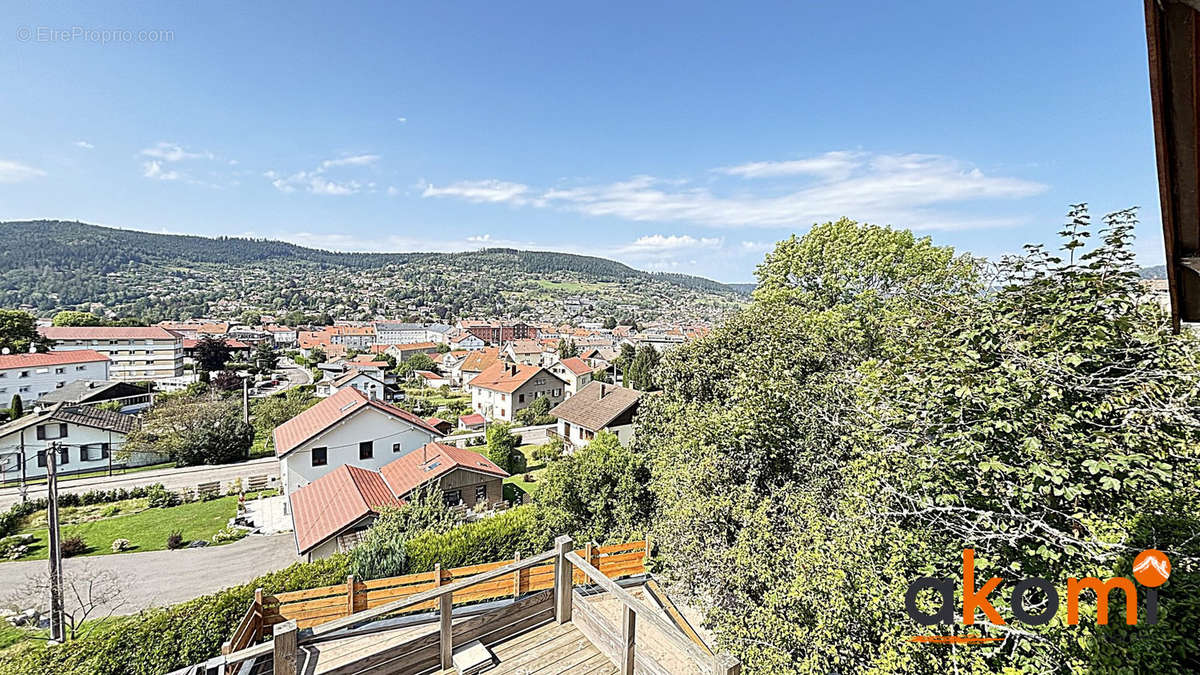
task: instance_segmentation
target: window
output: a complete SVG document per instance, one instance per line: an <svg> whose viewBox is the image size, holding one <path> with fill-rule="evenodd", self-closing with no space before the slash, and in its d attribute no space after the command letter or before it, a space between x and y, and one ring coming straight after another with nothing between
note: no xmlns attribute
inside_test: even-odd
<svg viewBox="0 0 1200 675"><path fill-rule="evenodd" d="M525 394L519 394L519 403L524 403L525 401Z"/></svg>
<svg viewBox="0 0 1200 675"><path fill-rule="evenodd" d="M323 466L327 465L327 447L316 447L312 449L312 466Z"/></svg>
<svg viewBox="0 0 1200 675"><path fill-rule="evenodd" d="M53 440L67 437L68 433L67 428L67 424L61 423L59 424L48 424L36 426L36 436L38 440Z"/></svg>
<svg viewBox="0 0 1200 675"><path fill-rule="evenodd" d="M475 499L476 503L483 502L487 502L487 489L486 485L477 485L475 488Z"/></svg>
<svg viewBox="0 0 1200 675"><path fill-rule="evenodd" d="M562 391L560 388L555 388L553 396L557 397L561 396Z"/></svg>
<svg viewBox="0 0 1200 675"><path fill-rule="evenodd" d="M55 369L55 374L64 374L65 372L65 368L60 367Z"/></svg>
<svg viewBox="0 0 1200 675"><path fill-rule="evenodd" d="M109 443L95 443L93 444L85 444L80 447L80 461L97 461L104 460L109 458Z"/></svg>
<svg viewBox="0 0 1200 675"><path fill-rule="evenodd" d="M77 365L75 368L76 371L82 371L86 370L86 366L81 365Z"/></svg>
<svg viewBox="0 0 1200 675"><path fill-rule="evenodd" d="M58 383L57 381L55 388L57 389L62 388L65 384L64 382L60 381Z"/></svg>
<svg viewBox="0 0 1200 675"><path fill-rule="evenodd" d="M459 505L462 501L460 490L453 490L444 492L444 502L447 507L451 507Z"/></svg>
<svg viewBox="0 0 1200 675"><path fill-rule="evenodd" d="M56 464L56 468L69 463L68 451L67 448L60 448L59 455ZM46 453L49 450L39 450L37 454L37 466L45 468L47 465Z"/></svg>
<svg viewBox="0 0 1200 675"><path fill-rule="evenodd" d="M26 371L21 371L19 375L20 378L25 378L29 377L29 371L25 370Z"/></svg>
<svg viewBox="0 0 1200 675"><path fill-rule="evenodd" d="M364 441L359 443L359 459L362 460L371 459L373 456L373 441Z"/></svg>
<svg viewBox="0 0 1200 675"><path fill-rule="evenodd" d="M401 451L402 447L401 443L393 443L392 446L392 451L393 453L397 453Z"/></svg>

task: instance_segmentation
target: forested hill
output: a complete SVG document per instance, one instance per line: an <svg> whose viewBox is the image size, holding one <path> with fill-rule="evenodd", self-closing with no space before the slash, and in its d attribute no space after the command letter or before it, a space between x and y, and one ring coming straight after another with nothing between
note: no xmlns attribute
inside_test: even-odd
<svg viewBox="0 0 1200 675"><path fill-rule="evenodd" d="M209 279L225 276L257 278L272 271L298 282L301 297L267 309L329 310L331 303L310 298L301 291L324 278L359 279L344 289L388 295L408 309L454 305L451 290L470 280L488 296L487 302L459 301L458 308L497 313L526 298L537 301L556 292L596 293L613 285L632 288L640 283L654 288L671 288L706 295L735 297L731 287L693 275L648 273L602 257L496 248L456 253L361 253L324 251L273 240L225 237L211 238L116 229L68 221L16 221L0 223L0 305L30 305L42 311L96 301L122 314L175 314L180 301L196 310L197 301L206 305L217 299L208 297L163 302L153 280L156 272L182 275L185 282L172 296L208 294L202 285L185 283L194 275ZM405 291L425 281L444 289L431 295ZM138 310L123 307L137 301L139 292L154 296ZM380 290L370 279L393 282ZM630 304L644 304L645 297L632 297ZM234 293L228 301L249 300ZM352 304L359 299L346 298L344 304ZM470 275L468 279L457 279L456 274Z"/></svg>

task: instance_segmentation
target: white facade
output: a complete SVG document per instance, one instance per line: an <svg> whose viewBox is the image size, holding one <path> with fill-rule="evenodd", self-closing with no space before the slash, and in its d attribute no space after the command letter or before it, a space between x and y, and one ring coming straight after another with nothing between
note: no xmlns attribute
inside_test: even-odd
<svg viewBox="0 0 1200 675"><path fill-rule="evenodd" d="M384 400L385 392L385 386L382 381L365 372L358 372L355 376L344 382L338 383L341 379L335 380L325 380L318 383L316 392L318 396L327 397L346 387L351 387L365 394L369 399L378 400Z"/></svg>
<svg viewBox="0 0 1200 675"><path fill-rule="evenodd" d="M33 401L71 382L82 379L104 381L110 379L109 360L89 360L91 361L64 362L42 365L18 365L0 368L0 405L7 406L14 395L19 395L27 410ZM23 360L21 356L4 358L5 363Z"/></svg>
<svg viewBox="0 0 1200 675"><path fill-rule="evenodd" d="M634 434L634 427L633 423L606 427L602 430L591 430L577 424L570 423L560 418L557 422L556 432L573 448L582 448L589 444L597 431L603 431L615 434L622 445L627 447L631 444Z"/></svg>
<svg viewBox="0 0 1200 675"><path fill-rule="evenodd" d="M285 494L289 494L344 464L348 464L372 470L379 470L386 464L438 438L435 434L371 406L363 405L360 409L315 437L310 439L280 458L280 472ZM360 443L370 442L371 458L360 457ZM314 450L324 448L325 460L323 464ZM318 463L314 466L314 453L318 458Z"/></svg>
<svg viewBox="0 0 1200 675"><path fill-rule="evenodd" d="M139 328L119 329L100 327L52 327L41 329L43 334L55 341L52 351L57 352L76 350L94 350L108 357L111 361L109 379L131 382L172 378L182 375L184 358L181 339L161 328Z"/></svg>
<svg viewBox="0 0 1200 675"><path fill-rule="evenodd" d="M161 462L162 458L145 453L133 453L126 459L113 456L125 441L125 434L82 425L51 420L49 414L44 414L45 421L0 435L0 480L7 481L44 477L47 471L43 451L57 441L68 445L60 451L56 467L58 473L104 470L112 464L119 466L140 466ZM66 436L59 435L65 427Z"/></svg>

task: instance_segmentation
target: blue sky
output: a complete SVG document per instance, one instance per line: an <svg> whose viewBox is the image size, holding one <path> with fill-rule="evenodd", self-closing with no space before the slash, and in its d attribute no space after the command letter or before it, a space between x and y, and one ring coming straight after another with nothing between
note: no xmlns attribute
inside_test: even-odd
<svg viewBox="0 0 1200 675"><path fill-rule="evenodd" d="M1088 201L1096 214L1129 206L1141 206L1138 251L1143 264L1161 263L1161 235L1141 3L1127 2L960 2L602 3L148 3L117 8L104 3L11 4L0 21L0 219L53 218L164 232L268 237L339 250L459 250L498 245L604 255L646 269L693 273L724 281L747 281L772 242L838 216L922 230L939 242L988 257L1019 250L1025 242L1053 241L1069 202Z"/></svg>

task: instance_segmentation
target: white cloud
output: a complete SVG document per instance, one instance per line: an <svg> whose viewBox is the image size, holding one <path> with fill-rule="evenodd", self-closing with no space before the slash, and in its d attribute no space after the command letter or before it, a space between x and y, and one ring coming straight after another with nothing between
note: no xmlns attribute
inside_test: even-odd
<svg viewBox="0 0 1200 675"><path fill-rule="evenodd" d="M182 179L182 174L173 170L164 171L160 162L156 160L153 160L143 163L143 177L169 181Z"/></svg>
<svg viewBox="0 0 1200 675"><path fill-rule="evenodd" d="M336 159L332 159L323 161L320 166L321 170L335 167L352 166L362 166L372 164L379 160L381 156L374 154L363 154L361 155L349 156Z"/></svg>
<svg viewBox="0 0 1200 675"><path fill-rule="evenodd" d="M388 186L386 191L388 196L396 196L400 194L400 190L394 186Z"/></svg>
<svg viewBox="0 0 1200 675"><path fill-rule="evenodd" d="M809 175L835 177L846 177L855 169L862 165L865 153L853 151L832 151L816 157L804 159L780 161L766 161L752 162L729 167L723 167L713 170L720 173L748 178L757 178L796 175Z"/></svg>
<svg viewBox="0 0 1200 675"><path fill-rule="evenodd" d="M977 168L948 156L922 154L878 155L845 152L832 157L832 152L818 157L804 170L821 174L818 181L799 182L782 191L777 187L759 192L739 190L716 192L712 187L642 175L614 183L550 189L539 192L530 186L496 179L457 182L443 188L426 187L421 196L459 198L467 201L551 207L597 216L608 216L632 221L681 222L718 227L796 228L843 216L883 224L891 224L916 229L959 229L1006 226L1019 222L1019 218L999 216L958 216L938 210L948 206L983 200L1016 200L1046 191L1047 185L1019 178L987 175ZM738 175L783 175L780 168L759 165ZM793 164L786 170L796 174L800 170Z"/></svg>
<svg viewBox="0 0 1200 675"><path fill-rule="evenodd" d="M0 159L0 183L15 183L45 176L46 172L40 169L28 166L15 161Z"/></svg>
<svg viewBox="0 0 1200 675"><path fill-rule="evenodd" d="M529 187L522 184L497 180L480 180L478 181L460 181L439 189L429 183L423 186L422 197L452 197L474 202L500 203L505 202L524 204L529 201L523 196L529 191Z"/></svg>
<svg viewBox="0 0 1200 675"><path fill-rule="evenodd" d="M771 242L741 241L739 247L742 252L750 254L757 253L765 253L774 250L777 242Z"/></svg>
<svg viewBox="0 0 1200 675"><path fill-rule="evenodd" d="M400 123L405 123L407 122L407 118L405 117L397 117L396 120Z"/></svg>
<svg viewBox="0 0 1200 675"><path fill-rule="evenodd" d="M690 235L670 235L655 234L639 237L633 242L618 250L625 253L661 253L702 248L707 249L720 249L724 242L723 238L717 237L705 237L697 238Z"/></svg>
<svg viewBox="0 0 1200 675"><path fill-rule="evenodd" d="M75 146L82 149L89 150L94 149L94 145L85 140L79 140L73 143Z"/></svg>
<svg viewBox="0 0 1200 675"><path fill-rule="evenodd" d="M213 159L214 155L210 152L206 151L202 152L194 152L188 151L178 144L166 142L159 142L155 146L141 150L139 154L149 157L168 162L177 162L185 160L202 159Z"/></svg>

